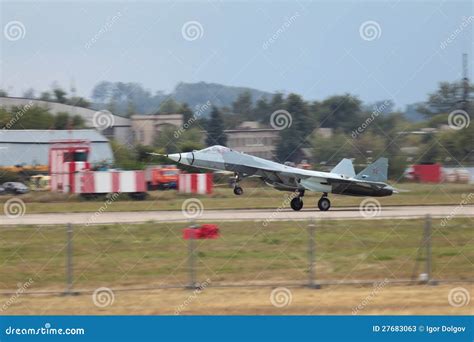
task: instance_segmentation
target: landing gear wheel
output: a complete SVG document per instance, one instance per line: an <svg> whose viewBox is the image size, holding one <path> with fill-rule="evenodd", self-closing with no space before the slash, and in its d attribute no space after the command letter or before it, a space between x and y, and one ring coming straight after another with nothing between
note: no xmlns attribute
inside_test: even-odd
<svg viewBox="0 0 474 342"><path fill-rule="evenodd" d="M293 198L290 203L291 208L296 211L300 211L303 207L303 200L299 197L295 197L297 198Z"/></svg>
<svg viewBox="0 0 474 342"><path fill-rule="evenodd" d="M318 208L322 211L326 211L330 209L331 204L329 199L325 197L322 197L318 202Z"/></svg>
<svg viewBox="0 0 474 342"><path fill-rule="evenodd" d="M243 194L243 189L239 186L234 187L234 191L233 189L234 194L239 196Z"/></svg>

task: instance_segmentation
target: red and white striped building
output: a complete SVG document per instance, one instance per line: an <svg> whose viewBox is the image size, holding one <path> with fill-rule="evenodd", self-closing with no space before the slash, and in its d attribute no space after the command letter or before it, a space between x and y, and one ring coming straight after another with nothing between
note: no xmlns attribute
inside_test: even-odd
<svg viewBox="0 0 474 342"><path fill-rule="evenodd" d="M87 141L71 140L55 142L49 150L49 169L51 177L51 190L65 193L88 194L127 193L146 193L145 171L125 171L121 170L95 171L91 171L91 166L88 161L88 157L90 153L90 146Z"/></svg>
<svg viewBox="0 0 474 342"><path fill-rule="evenodd" d="M178 191L181 193L210 194L211 194L213 189L213 173L203 173L201 174L180 174L178 180Z"/></svg>

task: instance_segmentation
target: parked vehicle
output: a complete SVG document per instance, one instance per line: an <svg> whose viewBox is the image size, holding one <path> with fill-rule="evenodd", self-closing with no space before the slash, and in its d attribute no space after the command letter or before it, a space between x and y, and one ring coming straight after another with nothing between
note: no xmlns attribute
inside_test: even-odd
<svg viewBox="0 0 474 342"><path fill-rule="evenodd" d="M150 166L146 171L147 190L168 189L176 189L179 175L180 171L176 166L172 165L168 165L164 166Z"/></svg>
<svg viewBox="0 0 474 342"><path fill-rule="evenodd" d="M0 195L2 195L6 194L6 191L4 187L2 186L0 186Z"/></svg>
<svg viewBox="0 0 474 342"><path fill-rule="evenodd" d="M50 179L51 177L47 175L37 175L30 177L30 184L31 190L36 191L49 191L50 189Z"/></svg>
<svg viewBox="0 0 474 342"><path fill-rule="evenodd" d="M3 187L7 193L18 194L24 194L29 192L29 188L24 184L19 182L7 182L3 184Z"/></svg>

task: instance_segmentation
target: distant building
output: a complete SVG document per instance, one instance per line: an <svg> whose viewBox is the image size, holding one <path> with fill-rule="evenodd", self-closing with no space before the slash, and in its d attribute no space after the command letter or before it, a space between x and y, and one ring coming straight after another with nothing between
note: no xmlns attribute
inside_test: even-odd
<svg viewBox="0 0 474 342"><path fill-rule="evenodd" d="M52 114L56 114L60 112L65 112L72 116L77 115L83 119L87 127L94 128L94 116L97 112L96 110L59 103L33 99L10 97L0 97L0 107L4 107L8 108L15 107L36 106L48 109ZM114 139L123 144L129 143L132 136L131 127L131 120L123 117L111 114L113 115L113 124L102 132L102 134L109 138Z"/></svg>
<svg viewBox="0 0 474 342"><path fill-rule="evenodd" d="M178 128L182 127L183 123L183 114L159 114L157 115L133 115L131 118L132 124L133 138L134 136L133 142L138 144L145 145L152 145L155 139L163 129L165 127L169 126L173 127Z"/></svg>
<svg viewBox="0 0 474 342"><path fill-rule="evenodd" d="M227 147L231 148L235 150L253 155L259 157L267 159L274 159L276 148L279 138L279 131L272 128L262 128L258 122L254 121L245 121L236 128L238 129L226 130L225 132L227 136Z"/></svg>
<svg viewBox="0 0 474 342"><path fill-rule="evenodd" d="M94 129L76 130L5 130L0 130L0 167L9 167L17 165L26 166L48 166L48 152L51 145L54 141L71 139L88 140L91 145L91 154L88 159L92 164L103 163L101 162L112 163L114 160L112 151L108 139Z"/></svg>
<svg viewBox="0 0 474 342"><path fill-rule="evenodd" d="M331 128L317 128L315 131L315 135L320 136L323 138L331 138L333 134L333 129Z"/></svg>

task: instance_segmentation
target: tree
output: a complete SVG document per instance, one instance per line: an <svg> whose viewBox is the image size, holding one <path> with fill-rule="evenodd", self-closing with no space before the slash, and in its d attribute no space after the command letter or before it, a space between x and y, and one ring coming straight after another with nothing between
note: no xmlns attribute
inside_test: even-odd
<svg viewBox="0 0 474 342"><path fill-rule="evenodd" d="M0 89L0 97L8 97L8 95L7 91L6 91L2 89Z"/></svg>
<svg viewBox="0 0 474 342"><path fill-rule="evenodd" d="M50 92L46 91L41 93L39 99L43 101L51 101L51 96Z"/></svg>
<svg viewBox="0 0 474 342"><path fill-rule="evenodd" d="M71 126L72 122L68 113L62 112L58 113L57 113L54 119L54 129L62 130L72 128Z"/></svg>
<svg viewBox="0 0 474 342"><path fill-rule="evenodd" d="M320 126L337 129L342 129L345 133L349 133L360 125L364 119L361 113L361 101L357 98L348 94L340 96L333 96L326 99L321 103L320 111Z"/></svg>
<svg viewBox="0 0 474 342"><path fill-rule="evenodd" d="M127 170L134 170L141 168L141 164L137 161L137 157L135 151L130 148L126 146L121 144L114 140L110 141L111 147L114 157L115 163L115 167Z"/></svg>
<svg viewBox="0 0 474 342"><path fill-rule="evenodd" d="M470 83L467 87L467 97L468 103L463 103L464 91L463 82L441 82L437 90L429 95L427 101L416 109L427 117L431 117L438 114L442 113L446 114L456 109L463 109L472 113L472 103L474 99L474 85Z"/></svg>
<svg viewBox="0 0 474 342"><path fill-rule="evenodd" d="M67 101L67 104L74 106L85 108L89 108L90 106L90 102L85 99L86 98L76 96L71 98Z"/></svg>
<svg viewBox="0 0 474 342"><path fill-rule="evenodd" d="M272 98L272 99L270 103L270 110L273 112L277 110L283 109L285 104L285 99L282 93L276 93Z"/></svg>
<svg viewBox="0 0 474 342"><path fill-rule="evenodd" d="M54 88L53 91L54 94L56 99L56 102L63 103L63 104L67 102L67 98L66 97L67 93L62 89L58 87L56 88Z"/></svg>
<svg viewBox="0 0 474 342"><path fill-rule="evenodd" d="M236 100L232 103L232 109L233 113L238 115L244 119L248 119L251 118L252 108L252 99L251 94L248 90L244 92L239 94L239 95Z"/></svg>
<svg viewBox="0 0 474 342"><path fill-rule="evenodd" d="M221 113L217 107L213 106L212 109L207 127L207 133L206 144L207 146L218 145L226 145L227 141L227 137L224 132L224 122Z"/></svg>
<svg viewBox="0 0 474 342"><path fill-rule="evenodd" d="M261 119L261 122L267 125L271 125L270 120L272 113L273 113L278 110L281 110L285 108L285 100L282 93L276 93L272 98L269 104L268 105L268 109ZM258 107L258 102L257 105Z"/></svg>
<svg viewBox="0 0 474 342"><path fill-rule="evenodd" d="M75 128L85 128L85 120L79 115L74 115L72 118L72 126Z"/></svg>
<svg viewBox="0 0 474 342"><path fill-rule="evenodd" d="M23 94L23 98L30 99L34 99L35 97L35 90L32 88L30 88L26 90Z"/></svg>
<svg viewBox="0 0 474 342"><path fill-rule="evenodd" d="M136 109L133 100L129 99L127 103L127 117L130 117L136 113Z"/></svg>
<svg viewBox="0 0 474 342"><path fill-rule="evenodd" d="M180 108L179 111L183 116L183 122L186 123L192 118L194 114L192 110L188 105L187 103L183 103Z"/></svg>
<svg viewBox="0 0 474 342"><path fill-rule="evenodd" d="M306 104L300 96L296 94L291 94L286 98L285 109L288 113L282 112L273 116L272 120L274 125L281 129L280 132L280 139L277 148L277 158L282 162L287 161L298 162L302 159L301 149L307 145L307 139L313 129L312 121L310 117ZM280 119L283 124L283 125L278 124Z"/></svg>
<svg viewBox="0 0 474 342"><path fill-rule="evenodd" d="M270 105L265 97L258 99L255 107L252 111L252 115L253 119L258 121L262 123L265 123L266 119L269 118L270 109Z"/></svg>
<svg viewBox="0 0 474 342"><path fill-rule="evenodd" d="M330 137L326 137L319 135L314 135L312 140L313 154L315 161L319 163L323 163L332 165L336 165L340 160L344 158L348 158L352 157L353 148L351 144L351 137L345 134L341 133L336 133Z"/></svg>
<svg viewBox="0 0 474 342"><path fill-rule="evenodd" d="M54 128L54 116L45 108L37 106L28 107L17 107L14 106L8 109L4 108L0 110L0 124L7 129L49 129Z"/></svg>
<svg viewBox="0 0 474 342"><path fill-rule="evenodd" d="M178 113L180 108L180 105L172 98L169 97L163 101L160 105L159 109L159 113L168 113L166 114Z"/></svg>
<svg viewBox="0 0 474 342"><path fill-rule="evenodd" d="M113 84L110 82L106 81L102 81L95 86L92 91L92 99L96 102L100 102L104 103L108 102L110 98L112 95Z"/></svg>

